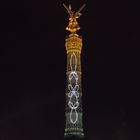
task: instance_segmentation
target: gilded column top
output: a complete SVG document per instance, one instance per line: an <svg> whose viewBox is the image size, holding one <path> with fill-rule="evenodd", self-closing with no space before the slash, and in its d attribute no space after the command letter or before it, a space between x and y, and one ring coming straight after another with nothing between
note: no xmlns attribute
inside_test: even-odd
<svg viewBox="0 0 140 140"><path fill-rule="evenodd" d="M80 36L77 34L70 34L66 39L65 48L66 46L67 54L69 53L73 53L73 52L81 54L79 53L81 53L82 45L82 40L81 36Z"/></svg>

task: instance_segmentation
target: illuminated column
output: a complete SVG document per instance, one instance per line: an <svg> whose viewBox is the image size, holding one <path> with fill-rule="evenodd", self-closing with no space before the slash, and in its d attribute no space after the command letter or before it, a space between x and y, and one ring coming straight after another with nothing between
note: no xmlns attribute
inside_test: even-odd
<svg viewBox="0 0 140 140"><path fill-rule="evenodd" d="M66 97L66 104L65 113L66 117L65 132L65 136L75 136L82 137L84 136L83 132L82 115L82 95L81 76L81 60L80 56L82 47L82 39L78 34L74 33L71 33L66 39L65 48L66 46L67 56L67 70L66 74L67 78Z"/></svg>
<svg viewBox="0 0 140 140"><path fill-rule="evenodd" d="M70 31L70 34L66 39L65 45L67 53L67 70L66 74L67 78L66 93L66 102L65 113L66 117L65 130L64 136L67 137L75 136L78 137L84 137L83 129L82 116L82 95L81 76L81 56L82 42L82 38L75 32L80 29L80 27L77 21L77 20L81 15L81 10L85 7L85 3L77 12L73 12L70 4L68 8L64 3L63 5L66 9L68 11L69 17L69 23L67 27L66 26L66 30Z"/></svg>

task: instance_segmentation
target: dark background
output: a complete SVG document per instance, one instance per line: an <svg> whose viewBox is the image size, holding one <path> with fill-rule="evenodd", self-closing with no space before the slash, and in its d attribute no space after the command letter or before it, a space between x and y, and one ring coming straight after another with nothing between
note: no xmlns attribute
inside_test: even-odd
<svg viewBox="0 0 140 140"><path fill-rule="evenodd" d="M82 62L83 82L83 95L84 129L87 140L138 140L140 131L139 127L140 123L140 73L139 62L140 58L139 53L140 24L139 5L133 1L101 0L65 0L61 1L57 0L5 0L0 2L0 140L36 140L40 139L45 140L63 140L65 117L64 113L65 99L65 80L66 62L65 37L69 33L64 29L68 23L68 15L62 5L63 1L66 4L72 3L74 9L77 9L85 3L87 4L79 23L81 27L79 33L83 38Z"/></svg>

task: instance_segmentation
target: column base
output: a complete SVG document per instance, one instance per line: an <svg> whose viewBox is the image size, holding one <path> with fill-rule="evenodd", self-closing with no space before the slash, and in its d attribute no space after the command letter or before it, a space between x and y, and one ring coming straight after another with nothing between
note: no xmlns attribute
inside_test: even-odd
<svg viewBox="0 0 140 140"><path fill-rule="evenodd" d="M82 132L65 132L64 134L64 138L72 138L70 137L76 138L76 140L79 138L82 139L80 138L84 138L84 133Z"/></svg>
<svg viewBox="0 0 140 140"><path fill-rule="evenodd" d="M77 135L79 136L68 135L66 136L64 136L64 140L85 140L85 138L86 137L82 136Z"/></svg>

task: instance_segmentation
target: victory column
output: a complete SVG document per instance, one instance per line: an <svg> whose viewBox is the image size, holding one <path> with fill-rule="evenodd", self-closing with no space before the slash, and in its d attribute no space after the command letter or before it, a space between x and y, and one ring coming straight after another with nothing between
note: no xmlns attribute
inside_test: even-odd
<svg viewBox="0 0 140 140"><path fill-rule="evenodd" d="M66 101L65 114L66 118L65 125L65 130L64 137L67 138L75 137L78 138L83 138L84 136L83 130L82 111L82 94L81 75L81 57L82 41L82 37L80 36L76 33L80 28L79 24L78 24L77 20L81 15L81 10L85 7L85 3L77 12L72 11L71 5L70 4L68 8L64 3L63 5L66 9L69 15L69 23L67 27L66 26L66 30L70 31L70 33L67 38L66 36L65 44L67 55L67 67L66 74L67 78L66 91Z"/></svg>

